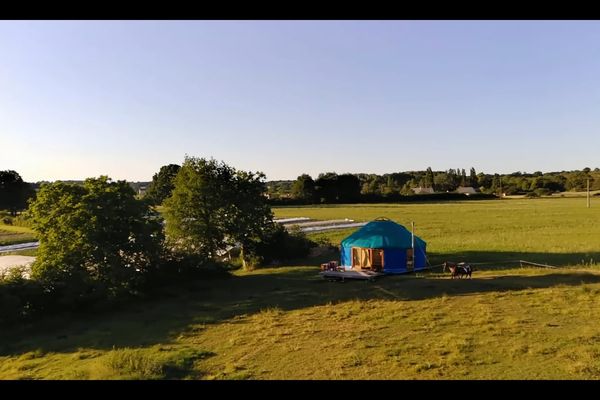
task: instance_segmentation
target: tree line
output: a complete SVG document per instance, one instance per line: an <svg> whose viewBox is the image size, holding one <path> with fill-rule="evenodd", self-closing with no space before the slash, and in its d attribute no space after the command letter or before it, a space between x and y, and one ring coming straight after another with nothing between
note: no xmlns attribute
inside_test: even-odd
<svg viewBox="0 0 600 400"><path fill-rule="evenodd" d="M295 180L284 180L265 182L265 193L271 204L287 203L291 201L304 204L314 204L400 201L414 195L416 188L431 188L437 193L447 193L455 191L460 186L472 187L483 194L505 195L544 195L565 191L586 191L589 178L591 190L600 190L600 169L585 168L581 170L554 172L516 172L509 174L494 174L478 173L472 166L468 172L463 168L434 171L430 168L424 171L411 171L391 173L382 175L361 173L355 174L338 174L334 172L320 173L316 179L307 174L302 174ZM0 210L7 210L14 216L27 208L28 201L34 197L41 186L50 182L27 183L15 170L0 171ZM161 167L154 175L143 197L153 205L161 205L174 189L174 179L182 166L175 164L170 164ZM146 184L141 182L129 182L130 187L137 189ZM83 181L62 181L66 183L83 185Z"/></svg>
<svg viewBox="0 0 600 400"><path fill-rule="evenodd" d="M481 194L506 195L526 194L544 195L565 191L581 191L586 190L589 178L591 190L600 190L600 169L585 168L581 170L543 173L539 172L530 173L518 172L507 174L492 174L478 173L472 166L469 171L460 168L443 171L434 171L430 168L424 171L410 171L379 175L375 174L337 174L333 172L321 173L315 180L309 174L302 174L294 181L276 181L267 183L268 197L275 203L290 200L306 204L344 203L382 201L394 201L409 196L415 196L415 188L429 188L438 193L447 193L456 191L460 187L472 187Z"/></svg>

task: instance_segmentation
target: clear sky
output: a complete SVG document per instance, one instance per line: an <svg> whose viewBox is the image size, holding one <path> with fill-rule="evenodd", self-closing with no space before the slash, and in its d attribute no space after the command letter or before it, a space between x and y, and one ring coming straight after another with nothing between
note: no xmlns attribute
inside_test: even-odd
<svg viewBox="0 0 600 400"><path fill-rule="evenodd" d="M28 181L84 178L106 174L114 179L149 180L162 165L182 162L185 154L220 159L239 169L265 172L269 180L296 178L300 173L343 172L383 173L413 170L475 167L478 172L554 171L600 167L600 21L0 21L0 170L15 169Z"/></svg>

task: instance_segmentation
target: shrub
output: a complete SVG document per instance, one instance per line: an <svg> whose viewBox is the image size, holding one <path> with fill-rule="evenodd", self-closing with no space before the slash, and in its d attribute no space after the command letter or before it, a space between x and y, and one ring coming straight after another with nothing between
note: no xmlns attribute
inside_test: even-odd
<svg viewBox="0 0 600 400"><path fill-rule="evenodd" d="M287 260L305 257L309 254L311 248L316 246L317 244L306 237L304 233L297 228L292 229L289 233L283 225L275 223L267 232L259 242L255 244L252 250L252 254L261 258L261 264L266 264L278 261Z"/></svg>
<svg viewBox="0 0 600 400"><path fill-rule="evenodd" d="M48 296L43 287L39 282L33 280L27 279L23 276L25 271L24 268L14 268L10 272L0 276L0 326L5 326L38 315L46 308L48 300Z"/></svg>
<svg viewBox="0 0 600 400"><path fill-rule="evenodd" d="M2 222L6 225L13 225L13 219L10 217L4 217L2 220Z"/></svg>
<svg viewBox="0 0 600 400"><path fill-rule="evenodd" d="M145 290L163 287L167 284L176 283L187 282L194 278L211 279L227 278L231 276L224 264L220 262L208 259L200 255L180 252L171 252L164 255L162 260L152 272L147 275Z"/></svg>
<svg viewBox="0 0 600 400"><path fill-rule="evenodd" d="M539 196L544 196L551 195L551 190L546 188L538 188L534 190L534 194L535 193Z"/></svg>

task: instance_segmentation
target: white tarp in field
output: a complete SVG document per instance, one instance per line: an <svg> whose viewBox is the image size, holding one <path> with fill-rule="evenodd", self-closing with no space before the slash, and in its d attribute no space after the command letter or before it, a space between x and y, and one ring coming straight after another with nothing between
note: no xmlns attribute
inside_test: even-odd
<svg viewBox="0 0 600 400"><path fill-rule="evenodd" d="M339 219L335 220L319 220L307 222L293 223L288 225L297 226L303 228L317 226L321 226L340 225L345 224L354 223L355 221L351 219Z"/></svg>
<svg viewBox="0 0 600 400"><path fill-rule="evenodd" d="M337 225L319 226L300 228L304 232L317 232L329 230L340 229L350 228L355 227L359 227L363 226L367 224L367 222L361 222L361 223L339 224Z"/></svg>
<svg viewBox="0 0 600 400"><path fill-rule="evenodd" d="M354 220L346 218L345 219L327 220L315 220L305 217L295 217L297 218L292 218L273 220L283 225L288 229L295 227L299 228L300 231L305 232L318 232L330 230L341 229L364 226L368 222L355 222Z"/></svg>
<svg viewBox="0 0 600 400"><path fill-rule="evenodd" d="M307 217L298 217L296 218L290 218L278 219L274 219L273 221L281 224L285 224L297 222L308 221L311 219Z"/></svg>
<svg viewBox="0 0 600 400"><path fill-rule="evenodd" d="M0 246L0 253L2 253L14 251L19 250L36 248L39 246L39 242L29 242L27 243L23 243L10 245Z"/></svg>

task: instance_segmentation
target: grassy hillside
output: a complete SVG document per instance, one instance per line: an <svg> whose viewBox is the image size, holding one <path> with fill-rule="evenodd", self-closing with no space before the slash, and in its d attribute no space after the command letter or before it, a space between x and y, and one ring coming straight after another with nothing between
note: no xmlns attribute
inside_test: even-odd
<svg viewBox="0 0 600 400"><path fill-rule="evenodd" d="M512 269L477 272L474 280L451 280L436 273L382 278L374 283L362 282L333 283L322 280L313 266L270 269L240 274L226 280L197 283L185 289L173 290L168 297L109 315L89 316L48 322L33 333L14 332L3 335L0 356L0 377L4 379L155 379L159 378L220 379L508 379L515 378L544 379L600 378L600 275L592 270L574 270Z"/></svg>
<svg viewBox="0 0 600 400"><path fill-rule="evenodd" d="M0 379L525 379L600 379L600 271L594 262L599 259L600 207L585 208L585 199L564 198L429 204L373 205L279 208L274 211L278 217L349 218L366 221L383 215L407 226L416 221L416 233L427 241L432 261L455 260L482 261L518 258L564 266L558 269L516 268L488 265L475 272L473 280L452 280L439 271L381 278L375 282L353 281L342 283L324 281L317 273L320 262L339 257L334 252L290 266L237 273L228 279L191 282L185 287L165 288L161 298L143 301L112 313L56 317L26 328L0 330ZM350 232L321 233L336 243Z"/></svg>

